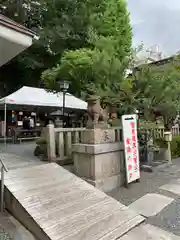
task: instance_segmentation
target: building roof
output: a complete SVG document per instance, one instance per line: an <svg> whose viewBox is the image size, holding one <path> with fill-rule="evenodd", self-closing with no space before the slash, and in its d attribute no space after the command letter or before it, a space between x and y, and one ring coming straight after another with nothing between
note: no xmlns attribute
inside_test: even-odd
<svg viewBox="0 0 180 240"><path fill-rule="evenodd" d="M157 61L152 62L148 65L162 65L167 64L167 63L172 61L173 59L174 61L175 56L171 56L169 57L168 57L161 59Z"/></svg>
<svg viewBox="0 0 180 240"><path fill-rule="evenodd" d="M2 25L6 27L21 33L32 37L37 37L36 33L19 24L12 20L1 14L0 15L0 25Z"/></svg>

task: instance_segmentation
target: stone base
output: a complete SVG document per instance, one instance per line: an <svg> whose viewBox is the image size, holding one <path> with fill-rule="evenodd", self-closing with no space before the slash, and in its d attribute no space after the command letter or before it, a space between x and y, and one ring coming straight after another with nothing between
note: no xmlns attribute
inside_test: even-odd
<svg viewBox="0 0 180 240"><path fill-rule="evenodd" d="M154 153L154 160L157 161L161 160L165 160L165 149L164 148L160 148L159 151Z"/></svg>
<svg viewBox="0 0 180 240"><path fill-rule="evenodd" d="M119 187L124 184L125 174L124 176L125 171L124 164L124 155L123 144L119 143L107 143L103 144L73 144L73 157L75 170L75 174L82 178L99 189L103 191L108 192Z"/></svg>
<svg viewBox="0 0 180 240"><path fill-rule="evenodd" d="M90 121L91 122L87 122L87 124L86 128L89 129L100 129L98 128L103 129L109 128L108 127L108 123L103 122L95 123L94 123Z"/></svg>
<svg viewBox="0 0 180 240"><path fill-rule="evenodd" d="M120 186L124 185L125 181L125 176L122 172L121 174L115 175L111 177L103 178L105 179L96 180L92 180L84 178L82 178L90 184L102 191L106 193L110 192L115 189L119 188Z"/></svg>
<svg viewBox="0 0 180 240"><path fill-rule="evenodd" d="M169 154L168 149L164 148L160 148L159 152L155 153L154 155L154 159L155 161L159 161L162 160L160 161L168 160L169 156Z"/></svg>
<svg viewBox="0 0 180 240"><path fill-rule="evenodd" d="M88 129L83 132L82 133L82 142L85 144L93 144L110 143L115 142L115 131L112 129L105 129L98 128L94 129Z"/></svg>

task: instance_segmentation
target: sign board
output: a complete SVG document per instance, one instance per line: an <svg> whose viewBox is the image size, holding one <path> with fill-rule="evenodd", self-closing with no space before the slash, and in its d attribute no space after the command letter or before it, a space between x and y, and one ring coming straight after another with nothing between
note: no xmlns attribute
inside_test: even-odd
<svg viewBox="0 0 180 240"><path fill-rule="evenodd" d="M130 183L139 179L140 177L140 173L139 154L138 140L137 133L137 115L135 114L131 114L133 115L123 115L122 117L123 137L124 145L125 157L126 175L127 183Z"/></svg>

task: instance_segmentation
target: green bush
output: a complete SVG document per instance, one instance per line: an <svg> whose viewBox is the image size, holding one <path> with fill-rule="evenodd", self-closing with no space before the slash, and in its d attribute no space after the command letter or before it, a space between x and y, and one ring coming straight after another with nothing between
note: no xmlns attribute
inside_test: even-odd
<svg viewBox="0 0 180 240"><path fill-rule="evenodd" d="M36 142L37 145L47 144L46 138L40 137Z"/></svg>
<svg viewBox="0 0 180 240"><path fill-rule="evenodd" d="M41 154L44 154L46 157L47 153L47 141L45 137L41 137L36 141L36 145L37 145L34 152L34 155L37 156ZM56 140L56 153L58 156L58 143Z"/></svg>
<svg viewBox="0 0 180 240"><path fill-rule="evenodd" d="M173 157L179 157L180 155L180 136L177 136L173 137L171 144L171 152Z"/></svg>
<svg viewBox="0 0 180 240"><path fill-rule="evenodd" d="M154 144L160 147L161 148L167 148L167 143L164 138L157 138L159 139L154 139Z"/></svg>
<svg viewBox="0 0 180 240"><path fill-rule="evenodd" d="M120 127L121 125L121 120L119 119L113 119L115 120L110 120L109 123L111 127Z"/></svg>
<svg viewBox="0 0 180 240"><path fill-rule="evenodd" d="M180 155L180 136L176 136L172 138L171 147L171 151L172 157L179 157ZM167 142L162 138L158 138L160 139L156 139L155 138L154 143L157 145L161 148L167 148Z"/></svg>

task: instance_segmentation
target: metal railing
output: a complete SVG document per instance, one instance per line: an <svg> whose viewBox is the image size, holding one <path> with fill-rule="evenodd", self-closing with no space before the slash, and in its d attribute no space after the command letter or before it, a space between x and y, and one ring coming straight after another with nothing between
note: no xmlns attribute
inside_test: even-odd
<svg viewBox="0 0 180 240"><path fill-rule="evenodd" d="M1 196L0 209L2 213L4 210L4 172L8 172L8 170L2 159L0 157L1 169Z"/></svg>

